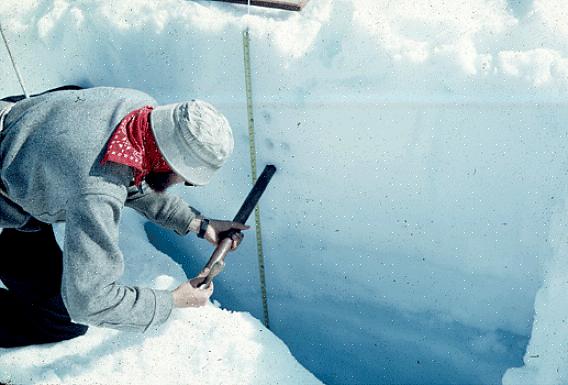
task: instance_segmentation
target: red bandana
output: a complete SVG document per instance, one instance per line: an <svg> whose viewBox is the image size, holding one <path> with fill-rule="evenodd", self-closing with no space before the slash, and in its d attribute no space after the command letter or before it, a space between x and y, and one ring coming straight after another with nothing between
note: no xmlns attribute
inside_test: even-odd
<svg viewBox="0 0 568 385"><path fill-rule="evenodd" d="M146 176L151 172L172 172L172 170L163 158L157 147L154 136L151 130L149 116L154 107L150 106L146 106L137 110L131 112L123 118L114 131L108 143L106 152L101 162L103 164L110 161L129 166L134 169L134 184L139 185Z"/></svg>

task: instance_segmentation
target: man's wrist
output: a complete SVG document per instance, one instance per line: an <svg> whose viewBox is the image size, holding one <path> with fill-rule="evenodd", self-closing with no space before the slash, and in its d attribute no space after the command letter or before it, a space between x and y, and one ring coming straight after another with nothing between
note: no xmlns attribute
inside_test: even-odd
<svg viewBox="0 0 568 385"><path fill-rule="evenodd" d="M196 235L200 238L204 238L206 233L206 231L209 225L209 219L205 218L202 218L198 234Z"/></svg>
<svg viewBox="0 0 568 385"><path fill-rule="evenodd" d="M190 232L199 233L200 228L203 217L194 217L190 222L189 227Z"/></svg>

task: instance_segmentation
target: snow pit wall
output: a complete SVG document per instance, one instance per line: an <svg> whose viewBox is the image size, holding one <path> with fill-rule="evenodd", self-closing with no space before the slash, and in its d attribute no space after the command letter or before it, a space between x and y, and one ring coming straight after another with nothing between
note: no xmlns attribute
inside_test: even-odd
<svg viewBox="0 0 568 385"><path fill-rule="evenodd" d="M183 193L189 202L211 217L233 217L248 189L249 174L241 32L245 25L250 26L259 164L275 163L280 169L262 204L269 299L275 332L301 352L301 336L290 335L289 303L295 301L298 319L320 308L321 313L353 310L349 304L366 303L368 309L391 309L398 319L414 318L461 326L452 341L461 341L478 332L486 337L503 332L529 337L532 326L534 297L559 249L557 237L550 235L556 213L564 213L566 120L565 92L568 84L568 29L561 21L567 7L559 1L509 2L504 1L458 2L429 1L423 5L362 0L310 2L301 14L256 9L247 17L245 7L204 1L112 2L57 1L8 2L0 8L0 16L31 93L68 83L130 87L147 91L163 103L198 97L218 105L231 120L237 142L235 156L209 188ZM251 234L220 280L224 302L261 317L254 244ZM361 343L361 352L374 352L374 343L388 338L377 331L372 316L359 309L349 317L335 317L337 328L354 329L343 337L346 343ZM488 361L490 375L471 373L472 380L500 378L508 364L515 367L511 345L490 337L484 349L466 348L464 354ZM380 367L369 362L362 378L349 365L365 361L360 357L346 363L345 372L332 374L322 363L315 374L329 382L363 381L380 377L398 379L395 362ZM20 92L6 55L0 55L3 96ZM181 250L194 252L200 265L210 251L189 239L176 239ZM424 370L417 368L408 380L435 379L436 364ZM464 357L447 361L456 368L456 378L467 371ZM320 322L315 314L302 322ZM341 348L329 360L342 356ZM325 334L318 343L327 343Z"/></svg>

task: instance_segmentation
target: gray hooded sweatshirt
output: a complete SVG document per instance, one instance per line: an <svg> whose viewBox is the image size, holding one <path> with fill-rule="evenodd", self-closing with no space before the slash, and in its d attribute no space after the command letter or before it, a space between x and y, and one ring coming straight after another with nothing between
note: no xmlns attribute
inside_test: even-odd
<svg viewBox="0 0 568 385"><path fill-rule="evenodd" d="M199 213L179 198L165 193L155 193L144 184L140 188L133 186L133 171L130 167L110 162L101 165L107 142L120 120L131 111L146 105L156 105L156 101L145 93L128 89L106 88L93 88L79 91L58 91L15 103L5 117L4 128L0 136L0 228L26 228L36 218L46 223L66 222L63 255L62 297L72 320L81 323L124 330L144 331L165 322L173 308L172 292L129 286L119 283L124 267L123 256L118 246L119 225L123 206L132 207L154 222L182 234L188 234L190 221Z"/></svg>

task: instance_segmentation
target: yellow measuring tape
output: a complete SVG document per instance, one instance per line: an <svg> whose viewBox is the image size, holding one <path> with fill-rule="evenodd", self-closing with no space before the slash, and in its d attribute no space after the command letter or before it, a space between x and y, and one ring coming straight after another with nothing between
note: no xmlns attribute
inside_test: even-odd
<svg viewBox="0 0 568 385"><path fill-rule="evenodd" d="M252 184L256 183L257 177L256 150L255 142L254 121L252 95L251 67L250 58L250 41L248 28L243 31L243 48L245 72L245 81L246 95L249 141L249 147L251 167L251 172ZM265 269L261 230L260 209L258 204L255 209L255 220L257 248L259 271L259 276L263 310L263 322L266 327L270 329L265 273Z"/></svg>

